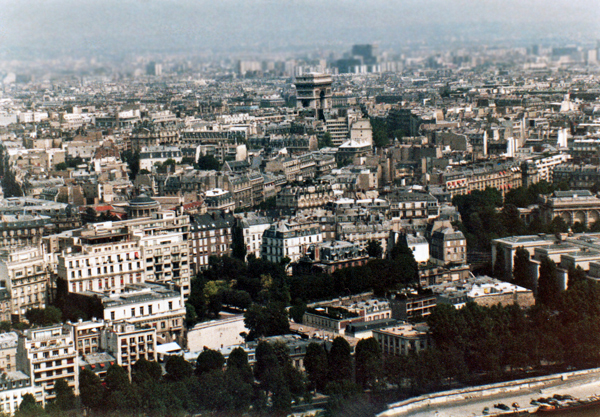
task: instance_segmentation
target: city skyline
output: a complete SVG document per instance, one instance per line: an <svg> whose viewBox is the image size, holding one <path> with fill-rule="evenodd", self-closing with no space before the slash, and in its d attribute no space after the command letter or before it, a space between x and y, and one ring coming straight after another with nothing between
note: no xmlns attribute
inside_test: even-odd
<svg viewBox="0 0 600 417"><path fill-rule="evenodd" d="M594 42L600 34L600 13L593 1L495 1L477 2L466 0L455 2L432 0L421 2L412 1L320 2L305 0L282 2L259 0L248 2L229 0L218 2L131 1L75 2L70 0L14 2L3 0L0 21L0 57L7 59L24 59L40 56L51 58L61 57L120 56L135 53L184 53L192 55L231 53L270 53L321 50L343 51L353 43L378 43L382 48L396 51L411 45L426 45L431 47L504 43L514 45L536 42L550 42L557 44Z"/></svg>

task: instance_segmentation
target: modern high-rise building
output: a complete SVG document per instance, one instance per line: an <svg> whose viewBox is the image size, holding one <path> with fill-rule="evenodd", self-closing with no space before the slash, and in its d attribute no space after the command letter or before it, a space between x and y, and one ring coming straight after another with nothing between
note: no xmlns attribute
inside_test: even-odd
<svg viewBox="0 0 600 417"><path fill-rule="evenodd" d="M365 65L373 65L377 63L377 49L378 49L377 45L369 44L357 44L352 46L352 56L362 57L362 63Z"/></svg>
<svg viewBox="0 0 600 417"><path fill-rule="evenodd" d="M162 65L158 63L154 62L150 62L146 67L146 74L152 76L158 76L162 75Z"/></svg>

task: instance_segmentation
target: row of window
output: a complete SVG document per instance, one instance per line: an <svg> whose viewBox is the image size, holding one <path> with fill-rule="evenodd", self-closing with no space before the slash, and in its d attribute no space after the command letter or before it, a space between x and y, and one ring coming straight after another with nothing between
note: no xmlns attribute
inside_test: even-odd
<svg viewBox="0 0 600 417"><path fill-rule="evenodd" d="M127 317L137 317L136 316L136 312L139 311L138 317L143 317L146 315L152 315L153 311L160 312L161 308L160 309L161 304L159 303L154 311L153 305L135 307L130 308L131 315ZM173 301L168 301L168 307L167 311L172 311L174 306ZM116 318L116 311L110 311L111 321L114 321ZM127 316L127 310L123 310L123 317ZM179 309L179 304L178 307Z"/></svg>
<svg viewBox="0 0 600 417"><path fill-rule="evenodd" d="M105 266L96 268L96 274L105 274L118 272L133 271L133 268L140 269L142 264L139 262L134 263L122 263L118 265L118 269L116 272L114 265ZM71 278L74 279L77 277L92 277L92 268L87 268L87 274L83 275L85 270L80 269L71 271ZM126 268L123 268L125 264Z"/></svg>

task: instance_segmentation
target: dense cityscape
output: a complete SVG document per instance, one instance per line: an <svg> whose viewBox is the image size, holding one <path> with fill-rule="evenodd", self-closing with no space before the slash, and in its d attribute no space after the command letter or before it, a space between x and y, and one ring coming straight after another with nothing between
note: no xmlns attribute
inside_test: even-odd
<svg viewBox="0 0 600 417"><path fill-rule="evenodd" d="M437 392L600 367L600 92L600 41L553 42L436 47L414 44L400 51L365 42L330 51L232 54L224 58L163 53L131 55L127 58L3 59L0 63L0 414L22 416L186 416L277 415L366 416L395 412L393 403Z"/></svg>

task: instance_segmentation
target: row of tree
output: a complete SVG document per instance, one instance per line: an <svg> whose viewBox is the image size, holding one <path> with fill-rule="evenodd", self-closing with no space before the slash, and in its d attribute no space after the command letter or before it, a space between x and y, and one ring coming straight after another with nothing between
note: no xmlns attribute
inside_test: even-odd
<svg viewBox="0 0 600 417"><path fill-rule="evenodd" d="M356 366L357 380L366 388L372 381L372 368L381 371L381 354L377 343L373 338L360 342L356 349L356 364L351 354L351 349L346 340L340 337L334 340L328 352L321 343L311 343L305 357L308 377L293 366L287 345L281 342L272 343L261 341L256 345L254 370L249 364L247 353L241 348L233 349L226 361L220 352L208 349L201 353L193 365L179 356L170 357L166 363L164 376L160 364L142 359L133 364L131 375L122 367L113 364L108 370L103 383L93 371L82 370L79 377L81 405L93 415L121 415L174 416L201 413L216 413L220 415L289 415L293 403L310 402L315 388L331 394L331 411L339 410L345 400L360 392L360 386L355 384L353 373ZM73 397L57 391L56 409L72 410L76 403ZM36 405L36 413L27 415L43 415L42 410Z"/></svg>
<svg viewBox="0 0 600 417"><path fill-rule="evenodd" d="M541 265L538 304L526 311L515 305L507 306L484 307L469 302L464 309L458 310L449 305L440 304L427 319L434 347L453 366L444 377L465 380L470 376L481 374L495 377L515 370L530 367L535 368L545 364L556 364L581 368L600 366L600 352L598 348L600 340L600 307L596 297L600 296L600 284L583 279L581 270L571 269L569 289L565 291L541 284L543 280L553 278L555 266L551 260L544 260Z"/></svg>

